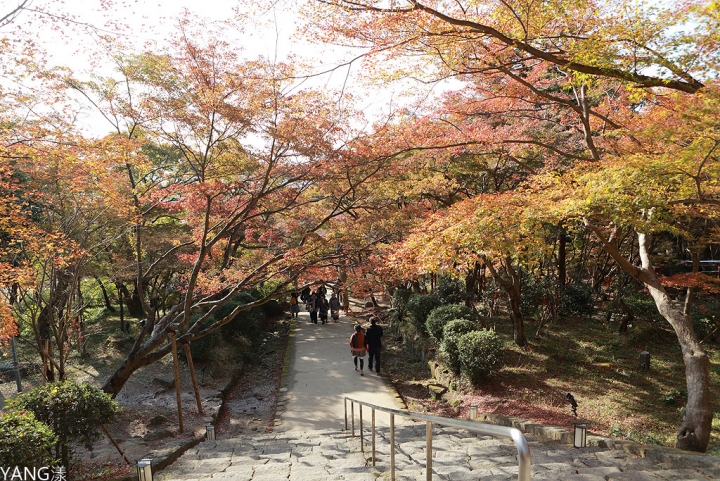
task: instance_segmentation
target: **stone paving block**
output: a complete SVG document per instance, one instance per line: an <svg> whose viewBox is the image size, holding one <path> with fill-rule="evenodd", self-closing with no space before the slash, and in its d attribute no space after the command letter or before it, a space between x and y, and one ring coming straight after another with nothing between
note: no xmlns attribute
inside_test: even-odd
<svg viewBox="0 0 720 481"><path fill-rule="evenodd" d="M663 479L655 474L647 471L628 471L626 472L622 472L611 474L604 478L608 481L663 481Z"/></svg>
<svg viewBox="0 0 720 481"><path fill-rule="evenodd" d="M291 466L289 463L280 464L282 463L273 463L259 466L255 468L253 479L262 480L274 480L287 479L290 474Z"/></svg>

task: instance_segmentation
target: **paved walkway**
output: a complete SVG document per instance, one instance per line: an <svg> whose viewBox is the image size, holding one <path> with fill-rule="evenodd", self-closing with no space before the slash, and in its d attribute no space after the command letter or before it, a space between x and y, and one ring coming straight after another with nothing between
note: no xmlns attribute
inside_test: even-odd
<svg viewBox="0 0 720 481"><path fill-rule="evenodd" d="M402 408L402 404L386 379L369 370L366 355L364 376L354 369L348 341L354 330L354 322L342 315L338 323L318 324L310 323L308 313L302 312L295 324L291 340L293 344L289 372L286 384L287 390L285 395L280 397L276 428L283 431L299 431L343 428L344 424L344 395L385 407Z"/></svg>
<svg viewBox="0 0 720 481"><path fill-rule="evenodd" d="M352 332L352 322L348 319L326 325L309 323L307 314L302 312L293 332L290 371L279 404L276 427L273 433L248 435L203 442L188 451L170 466L155 476L156 481L189 481L213 479L228 479L244 481L284 480L295 481L359 481L390 480L390 450L388 421L377 415L376 462L373 467L370 445L369 410L365 409L364 452L360 448L356 410L356 437L344 431L344 394L389 407L399 407L393 391L383 378L367 371L363 377L354 371L347 342ZM533 480L611 481L704 481L720 479L720 458L685 453L669 449L646 450L644 458L617 443L618 449L594 447L576 449L556 441L541 441L527 434L531 455ZM433 431L432 476L435 480L468 481L510 481L518 479L517 450L512 441L484 436L452 428L435 427ZM403 418L396 418L396 481L426 480L425 462L426 458L425 423L402 422Z"/></svg>

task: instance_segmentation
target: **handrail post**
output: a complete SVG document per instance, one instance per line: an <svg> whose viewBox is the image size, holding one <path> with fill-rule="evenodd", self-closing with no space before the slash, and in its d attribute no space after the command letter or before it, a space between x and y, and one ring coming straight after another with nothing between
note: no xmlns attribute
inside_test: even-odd
<svg viewBox="0 0 720 481"><path fill-rule="evenodd" d="M364 448L363 429L363 404L359 403L359 432L360 436L361 452L365 453L364 452Z"/></svg>
<svg viewBox="0 0 720 481"><path fill-rule="evenodd" d="M346 433L348 427L347 418L347 398L344 398L344 417L345 425L344 429Z"/></svg>
<svg viewBox="0 0 720 481"><path fill-rule="evenodd" d="M375 446L376 448L375 440L376 442L375 425L375 410L373 407L371 412L372 424L372 458L372 465L375 466L376 464L376 451Z"/></svg>
<svg viewBox="0 0 720 481"><path fill-rule="evenodd" d="M395 447L394 424L394 413L390 413L390 440L391 472L391 481L395 481Z"/></svg>
<svg viewBox="0 0 720 481"><path fill-rule="evenodd" d="M432 481L432 422L427 421L426 426L426 481Z"/></svg>
<svg viewBox="0 0 720 481"><path fill-rule="evenodd" d="M432 458L433 454L432 439L432 431L433 423L472 431L495 436L510 438L515 442L518 453L518 481L531 481L531 459L527 440L522 432L516 428L512 428L470 421L447 418L419 413L413 413L385 407L347 397L345 402L350 401L351 415L351 424L352 436L355 436L354 404L357 402L360 410L359 415L359 425L361 449L364 455L363 410L363 406L371 407L372 423L372 450L373 466L376 466L376 430L375 409L379 410L390 414L390 461L391 481L395 481L395 427L394 418L395 414L405 417L426 422L426 481L432 481ZM345 403L345 411L347 415L347 407Z"/></svg>

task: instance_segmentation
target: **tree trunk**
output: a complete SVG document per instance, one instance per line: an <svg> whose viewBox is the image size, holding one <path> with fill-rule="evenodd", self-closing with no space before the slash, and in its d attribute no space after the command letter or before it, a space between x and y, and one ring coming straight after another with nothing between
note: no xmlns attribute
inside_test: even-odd
<svg viewBox="0 0 720 481"><path fill-rule="evenodd" d="M113 307L106 289L103 282L102 281L99 277L95 277L95 279L98 283L99 284L104 301L105 307L108 311L113 313L117 310Z"/></svg>
<svg viewBox="0 0 720 481"><path fill-rule="evenodd" d="M686 294L683 310L683 315L688 316L692 304L692 300L695 288L690 285L687 289ZM695 251L691 251L692 263L692 273L696 274L699 272L700 262L700 253Z"/></svg>
<svg viewBox="0 0 720 481"><path fill-rule="evenodd" d="M567 237L564 228L560 225L557 266L558 270L558 287L561 292L564 288L567 282L566 280L567 276L566 271L566 259L567 261L566 247Z"/></svg>
<svg viewBox="0 0 720 481"><path fill-rule="evenodd" d="M685 367L686 383L688 395L684 417L677 433L676 447L684 450L705 452L709 442L713 416L710 393L710 365L708 357L702 348L693 329L691 319L674 306L670 298L656 276L650 257L646 235L638 232L638 244L642 267L636 266L621 255L613 238L607 239L597 227L586 222L587 226L596 233L601 240L606 251L615 259L619 266L636 279L643 283L650 293L660 313L674 329L681 347Z"/></svg>
<svg viewBox="0 0 720 481"><path fill-rule="evenodd" d="M502 286L508 296L510 306L510 310L514 327L514 340L516 344L521 347L526 345L526 338L524 330L524 324L522 314L519 307L520 301L520 286L519 277L511 265L511 259L508 257L503 265L509 279L504 279L497 271L494 267L491 262L486 262L486 265L496 282Z"/></svg>

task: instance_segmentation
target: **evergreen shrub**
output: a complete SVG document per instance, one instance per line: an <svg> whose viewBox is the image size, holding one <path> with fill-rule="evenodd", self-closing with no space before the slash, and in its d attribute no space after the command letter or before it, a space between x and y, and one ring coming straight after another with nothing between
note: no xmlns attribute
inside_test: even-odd
<svg viewBox="0 0 720 481"><path fill-rule="evenodd" d="M438 307L432 310L426 321L426 327L429 334L438 341L442 341L444 328L451 320L462 319L472 320L473 316L472 310L468 306L457 304L450 304Z"/></svg>
<svg viewBox="0 0 720 481"><path fill-rule="evenodd" d="M500 362L503 343L494 331L485 329L464 334L459 338L457 343L458 355L462 373L468 377L472 382L477 384L492 374L496 366Z"/></svg>
<svg viewBox="0 0 720 481"><path fill-rule="evenodd" d="M440 356L444 363L453 370L456 374L460 372L460 363L457 345L458 341L461 336L477 329L475 323L466 319L457 319L449 322L444 326L442 340L440 347Z"/></svg>
<svg viewBox="0 0 720 481"><path fill-rule="evenodd" d="M426 328L425 324L429 315L433 310L441 305L440 299L431 294L412 294L409 299L406 306L407 311L411 314L413 323L417 329L424 332Z"/></svg>
<svg viewBox="0 0 720 481"><path fill-rule="evenodd" d="M116 418L120 411L119 405L110 395L95 387L85 384L80 385L69 381L61 381L39 386L23 393L8 401L8 411L17 412L31 412L37 420L47 425L57 436L56 456L60 458L64 466L68 467L70 452L69 445L72 441L81 443L91 451L94 442L101 437L101 424L110 423Z"/></svg>
<svg viewBox="0 0 720 481"><path fill-rule="evenodd" d="M57 464L57 460L52 454L52 449L56 445L58 438L47 425L37 420L32 412L14 411L3 412L0 418L0 466L5 467L35 468L46 467Z"/></svg>

